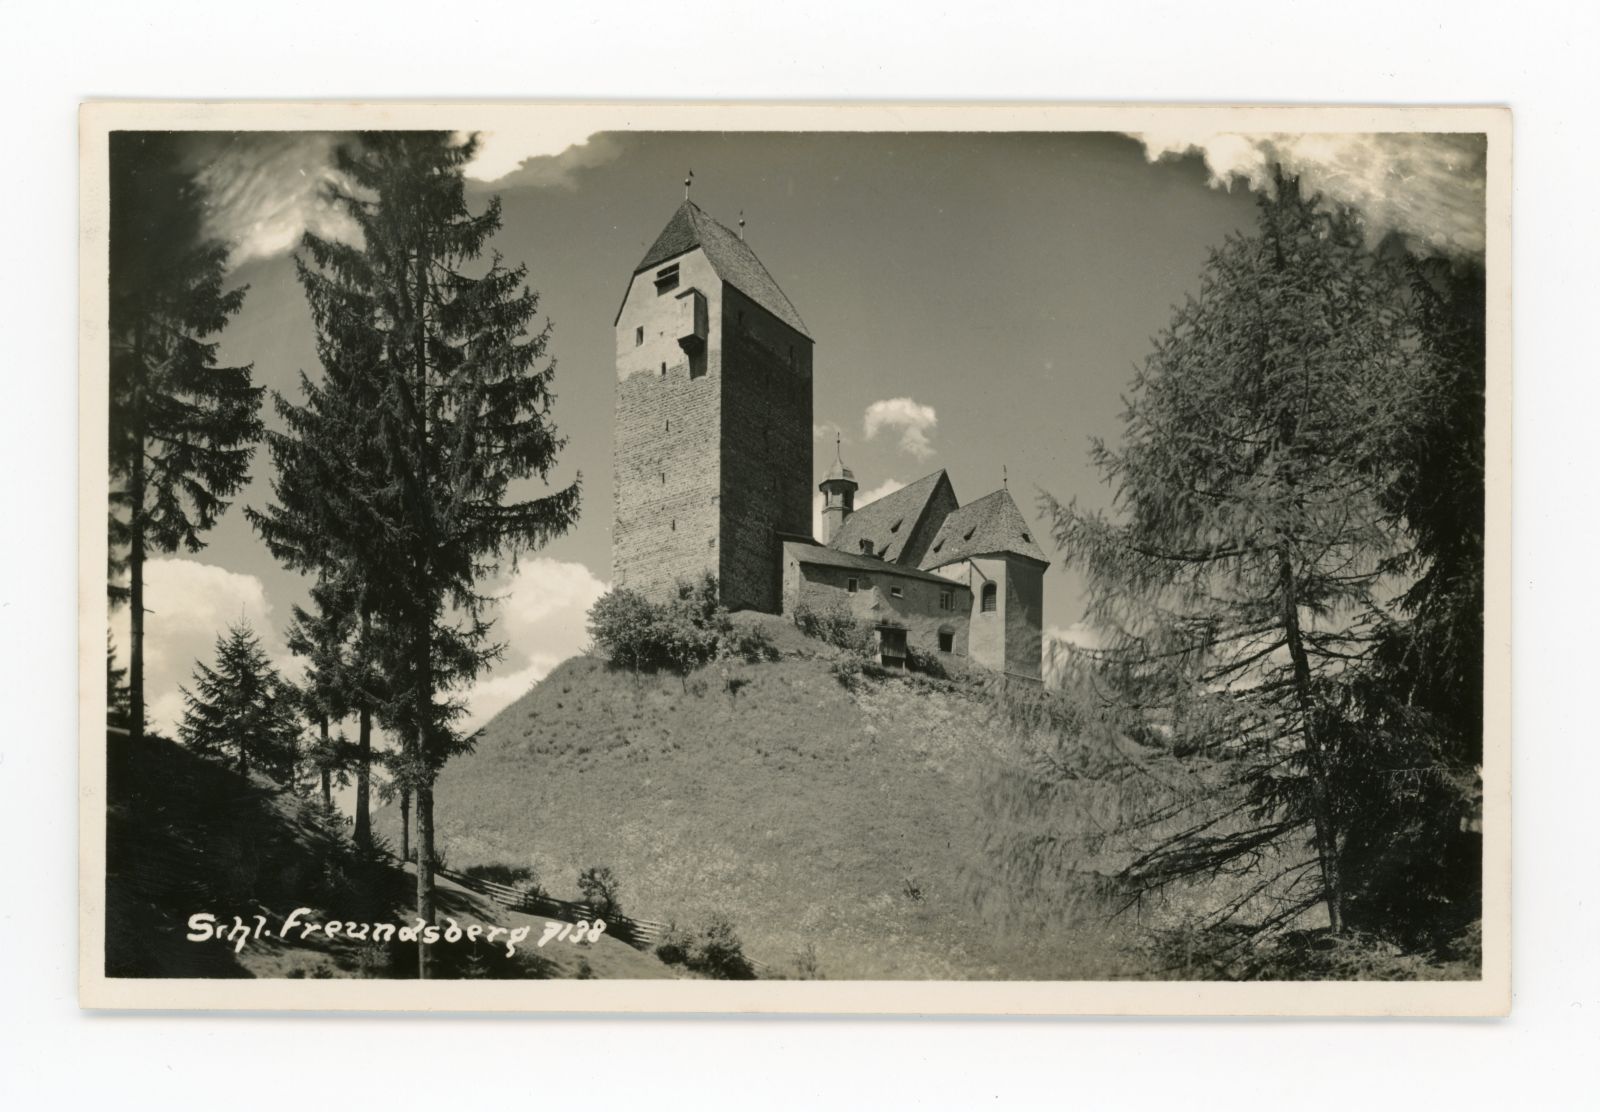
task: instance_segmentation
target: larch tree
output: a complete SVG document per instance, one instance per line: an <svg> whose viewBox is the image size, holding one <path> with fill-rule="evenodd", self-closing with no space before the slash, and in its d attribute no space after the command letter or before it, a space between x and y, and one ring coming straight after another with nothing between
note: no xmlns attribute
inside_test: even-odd
<svg viewBox="0 0 1600 1112"><path fill-rule="evenodd" d="M1095 442L1092 458L1115 492L1112 513L1092 513L1045 498L1057 543L1088 580L1090 620L1107 639L1090 671L1097 700L1116 730L1206 762L1217 775L1191 797L1177 800L1123 877L1136 893L1221 874L1237 880L1222 914L1253 914L1258 929L1287 924L1320 904L1334 933L1345 930L1347 900L1364 878L1348 876L1345 851L1358 801L1352 781L1338 773L1348 733L1347 692L1383 632L1396 588L1391 574L1400 539L1388 507L1395 422L1418 405L1417 345L1401 267L1367 248L1361 223L1349 212L1327 210L1279 175L1274 194L1259 201L1257 228L1212 252L1197 295L1180 308L1132 385L1119 446Z"/></svg>
<svg viewBox="0 0 1600 1112"><path fill-rule="evenodd" d="M348 521L332 524L371 592L374 654L387 676L383 718L402 743L390 769L414 802L418 916L433 921L434 780L446 761L472 744L459 725L464 709L458 691L499 655L480 582L496 572L502 558L540 547L569 528L579 512L579 482L551 490L547 481L563 443L550 420L554 363L547 356L549 325L535 326L539 297L527 286L525 266L508 266L487 245L501 224L498 198L474 215L467 205L462 170L476 147L444 133L366 132L337 156L343 187L334 196L361 231L360 247L307 235L302 280L320 329L343 370L322 382L323 406L333 412L360 463L339 470ZM513 498L511 485L531 478L547 484L537 497ZM427 976L427 948L419 943L419 975Z"/></svg>
<svg viewBox="0 0 1600 1112"><path fill-rule="evenodd" d="M248 476L254 445L261 433L260 388L253 385L251 367L219 367L217 337L242 306L245 288L226 289L228 247L204 236L202 193L182 165L173 138L165 133L113 132L110 141L110 340L110 598L130 605L129 728L137 740L145 726L144 663L144 566L148 553L203 549L202 533L214 526ZM116 580L126 573L126 590Z"/></svg>
<svg viewBox="0 0 1600 1112"><path fill-rule="evenodd" d="M285 785L293 786L296 769L300 728L295 690L281 679L250 627L242 622L217 639L215 665L196 662L192 690L181 687L186 709L178 730L182 742L201 754L232 760L242 775L256 769Z"/></svg>

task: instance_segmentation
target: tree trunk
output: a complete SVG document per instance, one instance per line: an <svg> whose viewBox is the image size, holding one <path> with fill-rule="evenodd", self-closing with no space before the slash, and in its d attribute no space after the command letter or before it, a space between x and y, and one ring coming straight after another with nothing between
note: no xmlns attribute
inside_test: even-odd
<svg viewBox="0 0 1600 1112"><path fill-rule="evenodd" d="M410 859L410 823L411 795L409 787L401 787L401 812L402 820L400 854L402 862Z"/></svg>
<svg viewBox="0 0 1600 1112"><path fill-rule="evenodd" d="M144 535L145 469L142 403L143 389L135 383L130 413L135 441L129 486L130 651L129 679L130 717L129 725L130 735L135 744L143 740L145 729L144 661ZM135 342L134 359L140 375L144 373L141 326Z"/></svg>
<svg viewBox="0 0 1600 1112"><path fill-rule="evenodd" d="M1343 933L1343 893L1337 853L1336 835L1328 789L1328 775L1311 686L1311 674L1299 623L1296 579L1288 551L1279 549L1279 572L1282 601L1282 621L1293 667L1294 685L1302 719L1302 730L1309 758L1315 837L1331 933L1338 935Z"/></svg>
<svg viewBox="0 0 1600 1112"><path fill-rule="evenodd" d="M320 784L322 797L325 807L332 808L331 781L331 768L328 762L331 749L329 722L327 714L319 715L319 724L321 745L320 762Z"/></svg>
<svg viewBox="0 0 1600 1112"><path fill-rule="evenodd" d="M416 792L417 834L418 843L417 862L416 913L426 926L434 922L434 888L433 883L434 839L431 785L419 784ZM427 979L429 975L430 954L428 945L419 935L418 950L418 979Z"/></svg>
<svg viewBox="0 0 1600 1112"><path fill-rule="evenodd" d="M364 849L369 848L371 843L370 788L372 714L370 707L363 703L358 716L358 734L355 811L353 836L357 845ZM370 644L371 630L371 617L369 608L363 602L361 617L361 641L363 653Z"/></svg>

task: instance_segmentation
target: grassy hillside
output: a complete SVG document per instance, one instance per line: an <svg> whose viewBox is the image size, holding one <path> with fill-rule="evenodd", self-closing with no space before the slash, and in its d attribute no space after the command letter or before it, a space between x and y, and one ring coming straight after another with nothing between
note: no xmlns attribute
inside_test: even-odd
<svg viewBox="0 0 1600 1112"><path fill-rule="evenodd" d="M776 663L713 665L688 676L631 674L586 657L568 661L489 724L475 752L450 762L438 783L436 817L443 852L455 870L475 864L532 865L552 894L571 897L579 870L589 865L610 865L620 878L626 912L690 926L719 911L731 919L751 956L784 973L809 957L827 978L993 978L1105 976L1124 972L1104 937L1017 929L968 896L983 867L980 774L994 737L984 705L970 686L911 677L872 681L853 694L828 669L835 650L804 638L782 621L740 616L766 625L785 653ZM399 834L396 808L380 813L378 825L391 840Z"/></svg>
<svg viewBox="0 0 1600 1112"><path fill-rule="evenodd" d="M414 975L415 945L382 945L323 937L273 937L295 908L312 908L303 919L407 923L413 879L390 864L361 859L345 833L320 807L263 779L241 776L233 769L155 737L135 747L127 738L110 738L106 938L106 972L116 977L400 977ZM674 973L660 961L609 938L587 945L556 944L535 948L545 923L501 909L471 892L441 882L438 908L460 922L532 929L514 958L503 957L505 947L467 942L435 946L440 976L532 977L664 977ZM267 933L237 951L229 942L187 940L189 916L207 911L224 923L265 915Z"/></svg>

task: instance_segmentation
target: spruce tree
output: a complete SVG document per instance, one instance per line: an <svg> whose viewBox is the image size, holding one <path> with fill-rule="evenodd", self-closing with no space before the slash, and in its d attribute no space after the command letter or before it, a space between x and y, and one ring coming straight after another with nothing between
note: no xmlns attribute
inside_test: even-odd
<svg viewBox="0 0 1600 1112"><path fill-rule="evenodd" d="M462 170L475 148L444 133L365 133L338 154L339 170L350 188L335 195L363 233L360 248L307 235L301 273L328 372L321 384L304 383L302 443L285 451L307 475L294 516L316 523L318 554L306 558L311 567L326 559L361 582L370 611L364 637L388 679L381 716L402 742L391 769L416 810L417 915L433 920L433 782L444 763L472 742L457 726L465 708L456 693L498 655L479 581L495 572L502 558L541 546L570 527L578 511L578 483L531 498L509 498L514 480L547 479L562 444L550 420L554 365L546 354L550 326L535 327L539 298L526 284L526 267L508 266L487 245L501 224L498 198L474 216L466 202ZM419 945L419 971L427 974L427 948Z"/></svg>
<svg viewBox="0 0 1600 1112"><path fill-rule="evenodd" d="M196 661L193 691L181 687L186 709L178 730L183 743L201 754L233 760L242 775L256 769L287 786L293 786L300 728L296 711L297 695L292 687L284 683L248 625L241 623L217 639L215 667Z"/></svg>
<svg viewBox="0 0 1600 1112"><path fill-rule="evenodd" d="M287 637L288 649L306 660L305 677L298 691L304 716L317 727L318 735L308 754L325 805L332 806L332 791L335 781L344 784L353 759L342 734L334 735L332 727L349 715L354 694L351 689L352 675L349 656L354 622L348 602L327 582L317 584L312 591L313 613L298 605L292 607L293 621ZM356 841L364 846L370 839L362 828L363 809L358 809Z"/></svg>
<svg viewBox="0 0 1600 1112"><path fill-rule="evenodd" d="M242 306L245 289L225 290L228 247L206 238L202 229L203 201L199 189L181 165L173 138L165 133L112 132L110 143L110 510L108 522L112 579L127 571L126 593L115 583L109 588L114 603L126 600L131 608L129 727L137 739L144 729L144 563L149 552L197 551L205 546L200 534L212 527L247 480L254 443L260 435L260 388L251 384L251 367L218 367L216 337Z"/></svg>
<svg viewBox="0 0 1600 1112"><path fill-rule="evenodd" d="M1355 790L1375 791L1376 774L1357 788L1338 771L1349 728L1348 693L1381 635L1394 585L1390 573L1399 538L1385 504L1393 463L1386 456L1397 416L1417 407L1416 349L1400 269L1367 250L1361 225L1349 212L1327 211L1280 176L1275 195L1259 201L1259 226L1212 253L1197 296L1181 307L1132 386L1118 447L1095 443L1093 458L1115 491L1114 517L1046 500L1057 542L1089 578L1089 617L1109 639L1091 676L1117 731L1204 763L1208 773L1189 798L1180 797L1146 829L1164 831L1127 872L1136 892L1218 874L1238 877L1241 891L1225 912L1271 905L1255 925L1279 926L1320 903L1335 934L1343 931L1352 878L1344 867Z"/></svg>

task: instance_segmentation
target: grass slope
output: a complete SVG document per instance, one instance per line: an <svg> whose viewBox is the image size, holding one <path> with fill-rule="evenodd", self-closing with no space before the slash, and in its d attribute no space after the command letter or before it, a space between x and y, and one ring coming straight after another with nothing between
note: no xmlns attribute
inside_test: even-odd
<svg viewBox="0 0 1600 1112"><path fill-rule="evenodd" d="M1055 936L1047 942L985 914L967 893L975 870L983 869L980 771L993 734L983 705L968 688L911 677L874 681L852 694L828 670L833 650L808 640L780 621L740 616L764 623L786 653L778 663L713 665L687 677L620 672L589 656L571 659L488 724L475 751L446 765L437 788L436 823L451 868L482 864L532 865L553 895L575 896L576 874L588 865L610 865L620 877L625 912L691 926L720 911L732 920L750 955L784 974L809 947L822 974L831 978L1007 978L1100 975L1106 955L1086 949L1086 939ZM397 838L397 808L379 814L380 829Z"/></svg>
<svg viewBox="0 0 1600 1112"><path fill-rule="evenodd" d="M298 907L313 908L307 919L408 923L412 878L393 866L362 862L342 830L330 826L319 807L261 778L240 776L234 769L156 737L136 747L127 738L112 737L108 765L106 972L115 977L393 977L414 974L415 945L374 946L343 939L274 937L285 917ZM556 943L536 948L545 922L509 912L464 889L440 882L439 911L461 922L532 928L515 959L501 959L505 947L468 943L436 945L440 976L530 977L664 977L674 973L655 958L609 938L581 946ZM237 951L225 941L187 942L189 915L208 911L223 923L265 915L266 932Z"/></svg>

